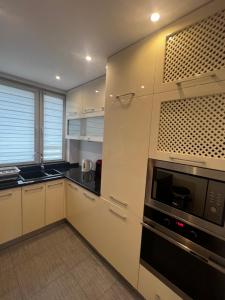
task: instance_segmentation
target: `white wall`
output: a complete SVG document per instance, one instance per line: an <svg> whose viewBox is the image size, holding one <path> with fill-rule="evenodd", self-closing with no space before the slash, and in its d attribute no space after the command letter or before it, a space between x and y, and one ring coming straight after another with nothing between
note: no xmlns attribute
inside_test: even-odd
<svg viewBox="0 0 225 300"><path fill-rule="evenodd" d="M93 142L81 141L70 140L68 143L67 152L67 160L71 163L77 163L81 164L83 158L84 159L89 159L93 161L94 163L94 170L95 168L95 163L98 159L102 159L102 143Z"/></svg>

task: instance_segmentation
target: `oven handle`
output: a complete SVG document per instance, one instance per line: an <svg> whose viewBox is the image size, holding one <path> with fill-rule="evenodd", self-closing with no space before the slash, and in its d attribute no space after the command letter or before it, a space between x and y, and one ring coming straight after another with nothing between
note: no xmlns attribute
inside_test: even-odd
<svg viewBox="0 0 225 300"><path fill-rule="evenodd" d="M157 234L174 245L180 248L190 254L194 256L202 261L206 263L215 269L225 274L225 268L223 265L219 264L208 257L205 257L193 250L179 242L167 235L163 232L156 228L143 222L142 221L142 226L151 231Z"/></svg>

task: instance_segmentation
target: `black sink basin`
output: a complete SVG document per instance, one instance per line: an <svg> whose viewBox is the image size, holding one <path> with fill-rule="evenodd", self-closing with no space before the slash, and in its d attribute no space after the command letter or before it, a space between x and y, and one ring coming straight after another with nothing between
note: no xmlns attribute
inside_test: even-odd
<svg viewBox="0 0 225 300"><path fill-rule="evenodd" d="M48 174L44 173L46 172L40 171L34 171L30 172L24 172L20 174L21 179L24 181L39 179L39 178L48 177Z"/></svg>

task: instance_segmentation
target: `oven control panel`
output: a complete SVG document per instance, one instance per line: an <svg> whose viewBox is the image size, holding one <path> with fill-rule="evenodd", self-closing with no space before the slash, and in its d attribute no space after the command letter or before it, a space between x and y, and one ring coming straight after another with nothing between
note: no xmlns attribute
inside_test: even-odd
<svg viewBox="0 0 225 300"><path fill-rule="evenodd" d="M190 225L187 223L176 218L161 212L146 205L145 204L144 215L144 223L147 223L149 225L148 221L153 221L158 224L165 227L170 230L208 249L214 252L217 252L220 256L225 257L225 241L222 240L195 227Z"/></svg>

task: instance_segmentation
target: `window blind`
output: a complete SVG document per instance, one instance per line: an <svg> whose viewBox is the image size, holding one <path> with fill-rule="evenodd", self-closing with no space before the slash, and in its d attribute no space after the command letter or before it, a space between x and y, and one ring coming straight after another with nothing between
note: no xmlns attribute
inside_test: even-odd
<svg viewBox="0 0 225 300"><path fill-rule="evenodd" d="M35 96L34 92L0 84L0 164L14 164L31 162L35 162Z"/></svg>
<svg viewBox="0 0 225 300"><path fill-rule="evenodd" d="M43 151L43 155L44 161L48 161L63 160L63 99L56 96L46 95L44 97L44 130Z"/></svg>

